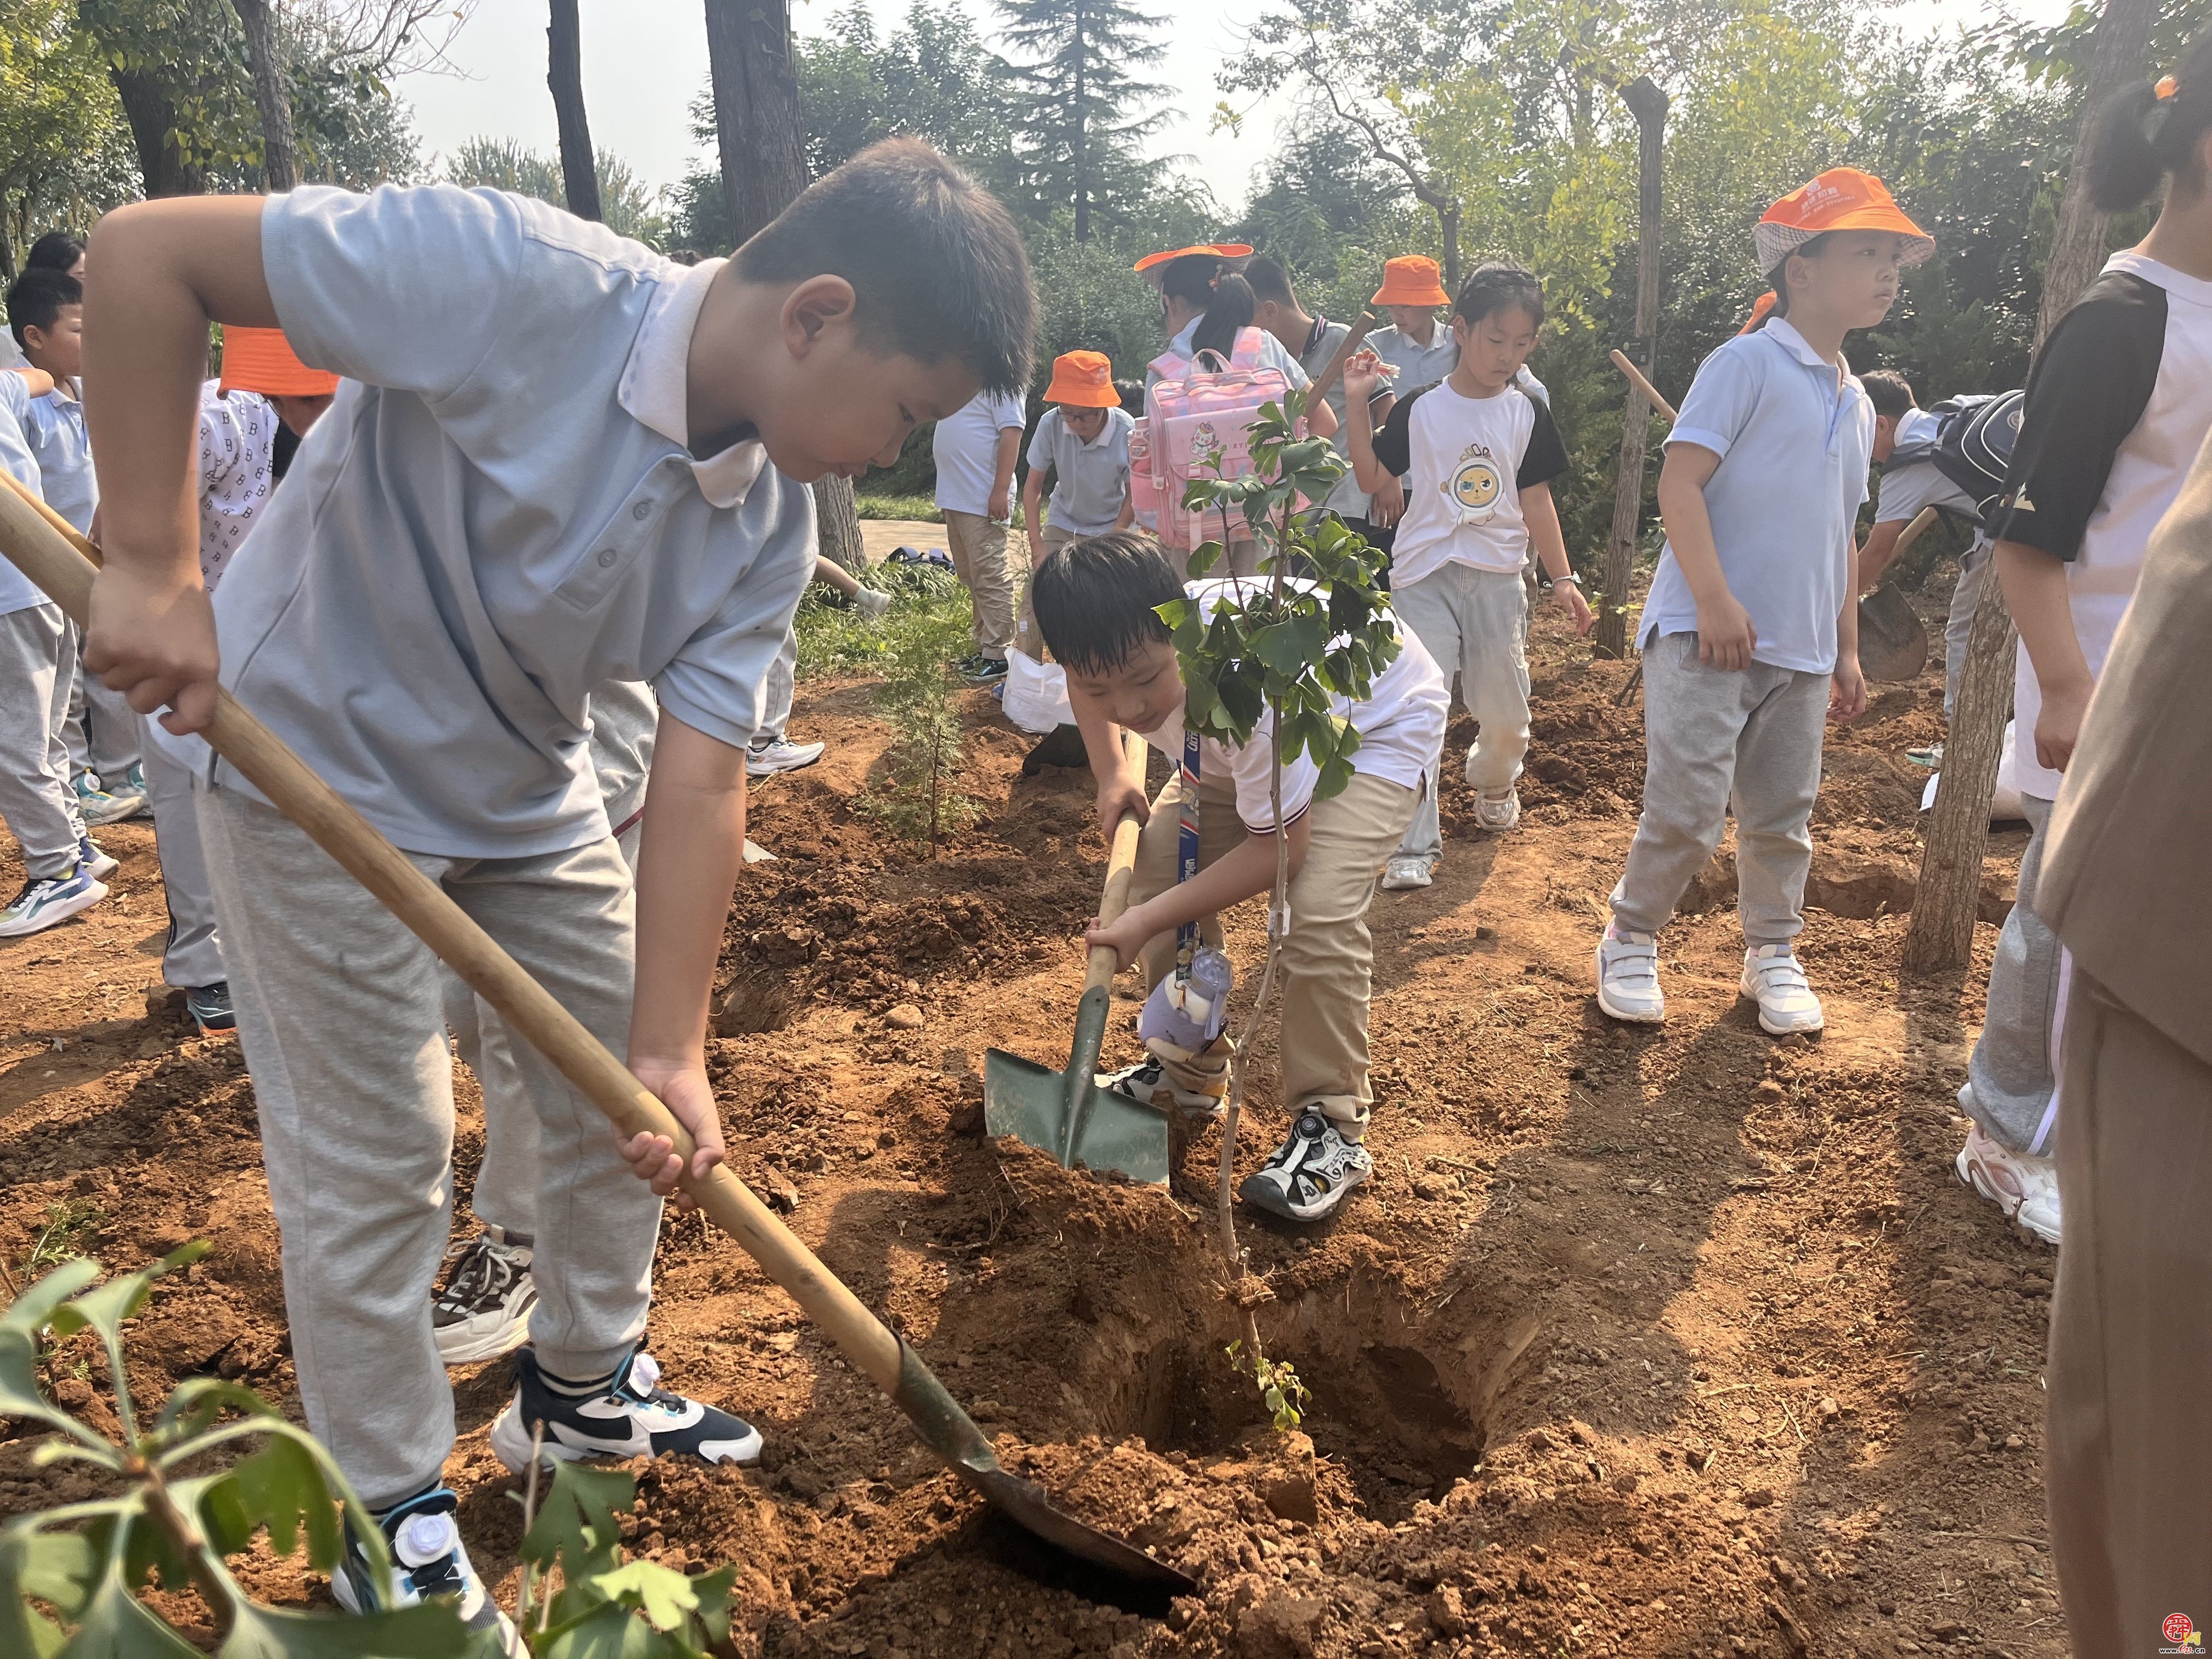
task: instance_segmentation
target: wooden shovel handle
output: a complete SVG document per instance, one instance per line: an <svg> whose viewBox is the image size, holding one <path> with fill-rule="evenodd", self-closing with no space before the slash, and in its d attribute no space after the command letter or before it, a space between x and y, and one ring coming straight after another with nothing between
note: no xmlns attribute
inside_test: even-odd
<svg viewBox="0 0 2212 1659"><path fill-rule="evenodd" d="M624 1138L641 1132L667 1136L688 1166L695 1143L673 1115L616 1057L445 894L227 691L219 690L214 719L204 735L212 747L365 887L611 1120ZM901 1357L897 1340L732 1173L718 1166L701 1181L686 1175L681 1183L713 1221L736 1240L879 1388L892 1395L900 1384ZM0 550L82 627L95 573L88 560L49 526L25 490L9 477L10 489L0 493Z"/></svg>
<svg viewBox="0 0 2212 1659"><path fill-rule="evenodd" d="M1933 506L1922 507L1899 535L1890 559L1890 566L1893 568L1896 563L1918 538L1935 526L1941 515L1939 509Z"/></svg>
<svg viewBox="0 0 2212 1659"><path fill-rule="evenodd" d="M1360 347L1379 319L1364 312L1354 324L1328 362L1313 380L1309 406L1324 400L1341 374L1349 359Z"/></svg>
<svg viewBox="0 0 2212 1659"><path fill-rule="evenodd" d="M1125 812L1116 823L1111 842L1109 860L1098 914L1101 926L1110 926L1126 912L1142 825L1134 812ZM1091 949L1086 961L1085 992L1110 984L1120 968L1116 954L1110 946ZM1124 753L1142 780L1146 751L1142 739L1133 732L1123 733Z"/></svg>
<svg viewBox="0 0 2212 1659"><path fill-rule="evenodd" d="M1632 360L1623 352L1616 349L1610 352L1611 360L1617 368L1671 425L1678 421L1677 412L1657 392Z"/></svg>

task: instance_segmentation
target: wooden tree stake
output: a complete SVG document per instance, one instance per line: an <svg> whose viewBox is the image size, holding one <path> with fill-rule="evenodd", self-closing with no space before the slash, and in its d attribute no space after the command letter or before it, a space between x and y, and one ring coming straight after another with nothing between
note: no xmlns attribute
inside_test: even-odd
<svg viewBox="0 0 2212 1659"><path fill-rule="evenodd" d="M1616 483L1616 499L1601 575L1596 644L1601 653L1619 659L1627 653L1627 599L1640 529L1649 416L1644 394L1632 381L1627 399ZM1620 90L1638 124L1639 230L1634 352L1644 371L1651 368L1660 295L1663 134L1669 100L1648 77L1639 77Z"/></svg>

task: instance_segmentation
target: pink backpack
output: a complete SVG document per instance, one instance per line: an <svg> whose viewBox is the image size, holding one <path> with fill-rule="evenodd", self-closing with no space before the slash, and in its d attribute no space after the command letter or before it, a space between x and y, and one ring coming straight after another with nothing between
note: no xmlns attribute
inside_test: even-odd
<svg viewBox="0 0 2212 1659"><path fill-rule="evenodd" d="M1226 364L1213 352L1201 352L1195 362L1170 352L1148 366L1159 377L1147 397L1146 415L1131 448L1131 486L1137 518L1156 533L1163 546L1188 553L1208 539L1247 538L1250 533L1240 509L1231 509L1225 529L1221 512L1193 513L1183 506L1185 485L1194 477L1247 476L1253 469L1249 452L1249 430L1264 404L1281 401L1291 388L1284 373L1262 363L1264 333L1255 326L1240 330Z"/></svg>

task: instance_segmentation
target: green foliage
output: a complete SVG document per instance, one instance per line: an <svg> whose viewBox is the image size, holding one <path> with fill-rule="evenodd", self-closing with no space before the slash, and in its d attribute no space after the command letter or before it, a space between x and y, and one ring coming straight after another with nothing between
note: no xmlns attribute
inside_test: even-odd
<svg viewBox="0 0 2212 1659"><path fill-rule="evenodd" d="M79 1257L30 1285L0 1316L0 1415L54 1431L35 1454L42 1467L64 1460L88 1463L112 1478L114 1494L19 1516L0 1529L0 1653L42 1656L85 1652L135 1659L197 1654L137 1593L149 1584L196 1591L221 1635L220 1659L342 1659L377 1655L462 1659L468 1639L453 1610L441 1602L362 1616L334 1617L271 1609L254 1603L226 1565L265 1528L273 1552L288 1556L304 1541L309 1566L330 1571L343 1552L343 1510L377 1576L390 1571L381 1534L322 1447L248 1389L214 1377L182 1382L149 1425L140 1429L123 1361L123 1324L143 1307L159 1276L204 1254L204 1245L190 1245L149 1269L98 1285L99 1264ZM105 1357L119 1436L111 1438L51 1402L38 1383L47 1348L88 1331ZM209 1474L210 1455L251 1438L261 1447L228 1468Z"/></svg>
<svg viewBox="0 0 2212 1659"><path fill-rule="evenodd" d="M856 495L856 515L863 520L942 522L943 514L929 494L900 495L872 493Z"/></svg>
<svg viewBox="0 0 2212 1659"><path fill-rule="evenodd" d="M1235 512L1261 544L1261 580L1216 599L1208 618L1191 599L1178 599L1159 608L1173 635L1185 683L1187 725L1236 747L1251 739L1263 719L1271 719L1278 766L1307 755L1320 771L1315 798L1328 799L1348 785L1360 737L1348 721L1334 712L1335 700L1364 701L1373 679L1399 653L1400 641L1380 580L1384 556L1332 514L1298 513L1297 500L1324 500L1346 468L1326 439L1292 437L1306 394L1293 392L1282 405L1268 404L1249 429L1253 473L1235 478L1194 479L1186 489L1186 505L1221 514L1225 532ZM1221 556L1223 543L1208 542L1190 560L1192 575L1204 574Z"/></svg>
<svg viewBox="0 0 2212 1659"><path fill-rule="evenodd" d="M896 580L912 586L878 626L872 665L884 678L874 696L875 708L894 731L893 741L859 803L862 810L908 842L925 842L934 859L943 837L975 821L981 808L960 787L959 770L963 757L957 696L960 687L950 660L967 654L969 609L961 589L940 571L902 570ZM805 632L799 635L802 665L805 663L809 642Z"/></svg>
<svg viewBox="0 0 2212 1659"><path fill-rule="evenodd" d="M558 157L535 151L513 139L479 134L463 142L446 161L446 178L452 182L471 186L485 185L542 200L566 209L565 177ZM670 223L660 191L646 188L628 162L603 148L594 154L603 221L614 232L660 251L670 246Z"/></svg>
<svg viewBox="0 0 2212 1659"><path fill-rule="evenodd" d="M26 1279L35 1277L60 1264L82 1255L84 1245L97 1234L106 1217L91 1200L57 1200L49 1206L46 1218L21 1263Z"/></svg>
<svg viewBox="0 0 2212 1659"><path fill-rule="evenodd" d="M951 574L934 567L884 563L870 570L869 582L893 594L893 604L884 617L872 623L819 584L811 587L799 605L794 623L798 647L797 675L800 679L888 674L901 658L943 663L965 655L972 647L969 605L965 590Z"/></svg>
<svg viewBox="0 0 2212 1659"><path fill-rule="evenodd" d="M1272 1360L1256 1348L1247 1357L1243 1340L1234 1340L1225 1351L1232 1369L1253 1377L1276 1431L1286 1434L1299 1429L1310 1401L1310 1392L1290 1362Z"/></svg>
<svg viewBox="0 0 2212 1659"><path fill-rule="evenodd" d="M1133 73L1162 61L1167 50L1156 36L1164 20L1123 0L994 0L1000 38L1012 51L1004 69L1012 127L1016 139L1018 197L1035 218L1048 219L1066 210L1074 241L1088 242L1094 233L1094 214L1127 223L1157 182L1161 166L1143 157L1140 146L1166 119L1159 104L1168 89Z"/></svg>
<svg viewBox="0 0 2212 1659"><path fill-rule="evenodd" d="M526 1598L519 1621L528 1631L532 1651L543 1659L696 1659L727 1644L734 1565L705 1575L687 1575L649 1561L623 1559L619 1517L633 1504L635 1483L625 1474L562 1461L556 1465L546 1498L530 1524L519 1552L538 1583L557 1586L541 1604Z"/></svg>

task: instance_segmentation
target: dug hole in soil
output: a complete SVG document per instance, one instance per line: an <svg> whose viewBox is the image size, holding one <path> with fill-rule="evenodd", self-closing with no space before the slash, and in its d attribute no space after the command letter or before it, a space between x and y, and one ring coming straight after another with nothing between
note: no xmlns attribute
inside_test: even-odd
<svg viewBox="0 0 2212 1659"><path fill-rule="evenodd" d="M1086 772L1018 775L1027 742L973 696L963 780L983 815L933 858L888 838L856 805L888 740L860 683L802 686L797 732L830 744L823 763L756 788L751 832L778 860L747 871L724 945L724 983L738 992L709 1051L736 1168L923 1356L1023 1472L1066 1508L1189 1571L1201 1593L1164 1607L1115 1601L988 1515L738 1249L687 1217L665 1225L649 1341L674 1384L750 1417L768 1437L757 1471L641 1463L629 1547L672 1565L738 1565L738 1654L1055 1659L1072 1655L1879 1654L2065 1652L2040 1499L2041 1358L2053 1261L1954 1181L1955 1107L1996 929L1982 927L1972 974L1901 981L1897 963L1916 868L1919 774L1902 753L1941 736L1941 663L1829 739L1804 958L1828 1009L1825 1039L1776 1043L1735 994L1741 946L1725 848L1663 945L1669 1024L1632 1031L1602 1020L1589 997L1590 952L1641 796L1640 702L1547 611L1535 624L1536 726L1522 828L1502 838L1475 832L1455 721L1444 793L1447 849L1434 887L1376 901L1374 1180L1325 1227L1294 1231L1240 1212L1265 1345L1313 1390L1304 1432L1278 1433L1223 1351L1232 1334L1211 1207L1219 1131L1195 1137L1169 1191L1097 1180L981 1133L981 1066L989 1046L1062 1065L1104 857ZM0 1243L12 1270L44 1239L128 1268L192 1237L214 1242L209 1259L161 1285L130 1339L137 1389L150 1395L203 1371L243 1379L297 1411L250 1088L234 1043L200 1041L155 986L164 921L150 830L134 823L102 833L125 864L108 905L1 954ZM448 1471L478 1566L512 1605L520 1515L484 1433L511 1383L501 1361L455 1372L463 1437ZM0 1445L0 1513L65 1498L81 1476L33 1469L21 1432ZM1241 1180L1280 1135L1271 1042L1261 1042L1237 1165ZM264 1553L245 1574L270 1600L326 1604L320 1581ZM2001 920L2023 836L1994 837L1984 921ZM101 1380L68 1345L46 1366L58 1397L82 1406ZM477 1097L464 1071L457 1164L464 1192L483 1147ZM1133 1059L1134 982L1123 978L1105 1060ZM1249 979L1261 948L1259 904L1231 918L1231 949Z"/></svg>

